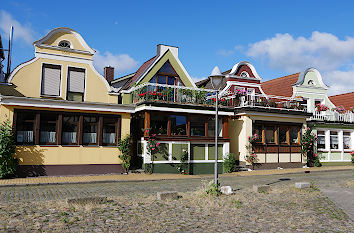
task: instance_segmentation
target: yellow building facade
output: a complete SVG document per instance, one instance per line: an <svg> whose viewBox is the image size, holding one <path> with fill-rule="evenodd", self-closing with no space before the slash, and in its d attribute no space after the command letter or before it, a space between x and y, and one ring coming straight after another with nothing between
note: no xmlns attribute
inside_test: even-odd
<svg viewBox="0 0 354 233"><path fill-rule="evenodd" d="M117 148L117 141L130 133L130 120L133 107L126 105L118 105L118 95L105 78L97 72L93 66L92 62L95 51L89 47L79 33L69 28L58 28L51 31L44 37L34 43L35 51L35 57L28 61L21 64L12 71L5 84L0 86L1 100L1 121L8 120L13 124L16 135L17 147L15 156L20 159L19 174L24 175L46 175L108 173L115 173L124 172L119 158L120 152Z"/></svg>

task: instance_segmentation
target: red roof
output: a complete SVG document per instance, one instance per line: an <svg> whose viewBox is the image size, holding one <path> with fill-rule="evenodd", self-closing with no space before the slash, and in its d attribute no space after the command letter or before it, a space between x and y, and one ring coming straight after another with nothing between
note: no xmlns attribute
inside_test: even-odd
<svg viewBox="0 0 354 233"><path fill-rule="evenodd" d="M292 85L296 83L298 79L300 73L290 75L274 79L261 83L262 90L267 94L270 95L282 96L287 97L291 97L293 94L293 90Z"/></svg>
<svg viewBox="0 0 354 233"><path fill-rule="evenodd" d="M135 75L131 78L129 82L128 82L124 85L123 89L127 89L140 78L142 74L146 71L155 60L156 58L156 56L153 57L147 61L136 71Z"/></svg>
<svg viewBox="0 0 354 233"><path fill-rule="evenodd" d="M352 92L348 93L331 96L329 98L334 105L338 107L341 106L342 106L347 110L348 110L352 107L354 107L354 92Z"/></svg>

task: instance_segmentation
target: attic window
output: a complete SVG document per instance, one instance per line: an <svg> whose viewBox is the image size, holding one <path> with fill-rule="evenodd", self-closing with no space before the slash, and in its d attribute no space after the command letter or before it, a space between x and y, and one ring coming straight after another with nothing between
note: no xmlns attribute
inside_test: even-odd
<svg viewBox="0 0 354 233"><path fill-rule="evenodd" d="M60 41L58 45L60 47L67 48L71 48L71 45L69 41L63 40L64 41Z"/></svg>
<svg viewBox="0 0 354 233"><path fill-rule="evenodd" d="M243 78L248 78L249 76L249 74L245 71L244 71L239 75Z"/></svg>
<svg viewBox="0 0 354 233"><path fill-rule="evenodd" d="M308 85L314 85L314 84L313 80L309 80L308 83Z"/></svg>

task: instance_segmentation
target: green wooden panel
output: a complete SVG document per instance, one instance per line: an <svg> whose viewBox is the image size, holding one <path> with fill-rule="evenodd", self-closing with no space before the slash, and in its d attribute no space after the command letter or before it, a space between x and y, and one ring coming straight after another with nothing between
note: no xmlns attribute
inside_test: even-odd
<svg viewBox="0 0 354 233"><path fill-rule="evenodd" d="M207 174L213 174L214 172L214 163L191 163L190 166L190 175ZM175 164L165 163L163 164L154 164L153 167L153 173L179 173L176 168ZM223 172L223 165L222 163L218 163L218 174L222 174Z"/></svg>
<svg viewBox="0 0 354 233"><path fill-rule="evenodd" d="M335 152L337 153L331 153L330 156L330 160L341 160L341 153L339 152Z"/></svg>
<svg viewBox="0 0 354 233"><path fill-rule="evenodd" d="M181 156L183 152L183 151L187 151L188 153L188 144L181 144L173 143L172 146L172 156L174 160L180 160Z"/></svg>
<svg viewBox="0 0 354 233"><path fill-rule="evenodd" d="M351 160L352 156L351 157L350 153L344 153L343 159L346 160Z"/></svg>
<svg viewBox="0 0 354 233"><path fill-rule="evenodd" d="M191 160L205 160L205 144L191 144Z"/></svg>
<svg viewBox="0 0 354 233"><path fill-rule="evenodd" d="M211 160L215 160L215 145L211 144L209 144L208 147L208 159ZM223 146L222 144L218 144L218 160L222 160L223 158Z"/></svg>
<svg viewBox="0 0 354 233"><path fill-rule="evenodd" d="M153 152L153 157L154 155L153 161L167 161L169 157L168 153L169 149L169 144L167 143L161 143L158 148L158 151L154 153Z"/></svg>

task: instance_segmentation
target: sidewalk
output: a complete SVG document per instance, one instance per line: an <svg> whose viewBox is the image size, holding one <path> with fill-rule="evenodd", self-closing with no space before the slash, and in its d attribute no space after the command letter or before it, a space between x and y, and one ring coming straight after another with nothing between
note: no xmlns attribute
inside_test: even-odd
<svg viewBox="0 0 354 233"><path fill-rule="evenodd" d="M38 177L19 178L11 179L4 179L0 180L0 187L17 186L37 185L60 184L92 183L103 182L116 182L139 181L173 180L180 179L188 179L213 178L213 174L203 175L192 175L170 174L143 174L118 174L96 175L70 176L58 176L46 177L48 176ZM267 175L286 174L304 173L306 171L314 172L333 171L350 170L354 169L354 166L334 166L332 167L298 168L278 170L262 170L237 172L233 173L225 174L221 174L220 177L245 176Z"/></svg>

